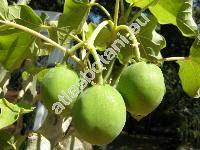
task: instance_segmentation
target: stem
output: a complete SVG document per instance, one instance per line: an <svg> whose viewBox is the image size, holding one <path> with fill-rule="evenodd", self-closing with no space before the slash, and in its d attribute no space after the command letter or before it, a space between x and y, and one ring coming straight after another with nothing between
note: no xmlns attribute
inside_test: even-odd
<svg viewBox="0 0 200 150"><path fill-rule="evenodd" d="M98 81L97 82L102 85L103 83L103 79L102 74L103 66L101 65L101 61L99 57L98 58L98 54L95 48L93 46L92 48L91 46L90 51L94 58L95 62L97 62L98 71L99 70L101 70L101 72L97 74L97 79Z"/></svg>
<svg viewBox="0 0 200 150"><path fill-rule="evenodd" d="M112 81L111 85L115 87L117 86L120 76L123 71L128 64L121 66L116 73L112 80Z"/></svg>
<svg viewBox="0 0 200 150"><path fill-rule="evenodd" d="M168 58L163 58L158 60L161 61L172 61L185 60L189 60L191 58L189 57L170 57Z"/></svg>
<svg viewBox="0 0 200 150"><path fill-rule="evenodd" d="M132 38L133 45L132 43L132 45L135 49L136 57L137 61L140 61L141 57L140 55L139 44L136 38L136 37L129 27L125 25L121 25L117 27L117 31L124 30L125 30L129 33Z"/></svg>
<svg viewBox="0 0 200 150"><path fill-rule="evenodd" d="M74 35L70 33L69 36L75 40L80 43L81 42L83 42L79 37Z"/></svg>
<svg viewBox="0 0 200 150"><path fill-rule="evenodd" d="M85 48L86 47L83 47L80 53L81 57L81 60L84 61L84 59L87 54ZM85 41L86 41L86 37L84 29L82 32L82 40Z"/></svg>
<svg viewBox="0 0 200 150"><path fill-rule="evenodd" d="M103 84L102 72L103 68L102 68L103 66L101 65L101 61L99 57L98 58L98 54L95 47L94 46L94 42L99 33L107 24L111 24L112 21L103 21L103 22L99 24L97 28L95 29L90 38L88 42L87 48L89 49L94 58L94 59L97 63L98 69L101 70L101 73L99 73L97 78L99 83L102 84Z"/></svg>
<svg viewBox="0 0 200 150"><path fill-rule="evenodd" d="M107 69L105 73L104 82L105 84L111 74L112 72L113 67L115 63L116 58L114 58L107 67Z"/></svg>
<svg viewBox="0 0 200 150"><path fill-rule="evenodd" d="M65 52L69 54L69 51L64 47L60 45L54 41L39 33L33 30L26 27L13 22L0 20L0 23L10 26L11 26L15 28L17 28L33 35L34 36L44 40L45 41L52 44L52 45ZM70 56L78 63L80 63L80 59L79 58L75 56Z"/></svg>
<svg viewBox="0 0 200 150"><path fill-rule="evenodd" d="M121 0L121 4L120 2L121 6L121 15L124 16L124 0Z"/></svg>
<svg viewBox="0 0 200 150"><path fill-rule="evenodd" d="M126 12L124 18L124 22L127 22L129 16L132 10L133 4L130 4L127 11Z"/></svg>
<svg viewBox="0 0 200 150"><path fill-rule="evenodd" d="M73 55L75 52L77 50L86 44L84 42L80 42L82 43L79 43L72 47L69 51L69 55Z"/></svg>
<svg viewBox="0 0 200 150"><path fill-rule="evenodd" d="M114 20L114 26L116 29L117 26L119 14L119 4L120 0L116 0L115 7Z"/></svg>
<svg viewBox="0 0 200 150"><path fill-rule="evenodd" d="M103 21L103 22L99 24L97 28L95 29L90 38L88 42L90 46L94 46L94 42L100 31L108 24L109 24L109 21Z"/></svg>
<svg viewBox="0 0 200 150"><path fill-rule="evenodd" d="M90 3L91 8L92 6L96 6L100 8L107 16L109 19L113 21L113 20L110 14L105 7L104 7L98 3Z"/></svg>
<svg viewBox="0 0 200 150"><path fill-rule="evenodd" d="M156 3L154 2L158 0L155 0L153 1L140 10L137 12L128 24L129 27L142 13L143 12L150 6L154 3Z"/></svg>

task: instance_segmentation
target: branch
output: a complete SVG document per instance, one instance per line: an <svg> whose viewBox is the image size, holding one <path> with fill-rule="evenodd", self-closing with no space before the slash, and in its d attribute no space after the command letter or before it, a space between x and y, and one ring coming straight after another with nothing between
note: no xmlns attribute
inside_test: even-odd
<svg viewBox="0 0 200 150"><path fill-rule="evenodd" d="M137 61L140 61L141 57L140 55L139 44L136 38L136 37L129 27L125 25L121 25L117 27L117 31L124 30L125 30L129 33L132 38L132 43L133 41L132 47L136 48L135 49L136 57Z"/></svg>
<svg viewBox="0 0 200 150"><path fill-rule="evenodd" d="M185 60L189 60L191 58L187 57L170 57L168 58L163 58L158 60L161 61L172 61Z"/></svg>
<svg viewBox="0 0 200 150"><path fill-rule="evenodd" d="M153 1L140 10L137 12L128 24L129 27L142 13L143 12L149 7L154 4L157 0L155 0Z"/></svg>
<svg viewBox="0 0 200 150"><path fill-rule="evenodd" d="M0 20L0 23L10 26L11 26L18 29L22 30L33 35L34 36L44 40L45 41L52 44L52 45L65 52L68 54L70 54L69 51L70 50L68 50L64 47L60 45L54 41L39 33L31 29L26 27L13 22ZM71 56L76 62L80 64L80 59L74 55L72 56Z"/></svg>
<svg viewBox="0 0 200 150"><path fill-rule="evenodd" d="M109 19L113 21L113 20L110 14L107 10L107 9L103 7L103 6L98 3L91 3L90 6L97 6L98 7L106 14Z"/></svg>
<svg viewBox="0 0 200 150"><path fill-rule="evenodd" d="M116 0L115 7L114 20L114 27L117 27L118 19L119 15L118 17L119 13L119 4L120 0Z"/></svg>

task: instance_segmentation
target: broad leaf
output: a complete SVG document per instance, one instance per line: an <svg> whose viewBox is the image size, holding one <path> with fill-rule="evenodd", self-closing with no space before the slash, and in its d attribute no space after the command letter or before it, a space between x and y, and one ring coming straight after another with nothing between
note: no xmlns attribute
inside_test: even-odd
<svg viewBox="0 0 200 150"><path fill-rule="evenodd" d="M182 6L178 13L177 18L177 24L178 28L182 31L183 35L188 36L194 36L197 32L197 25L194 20L192 16L192 0L188 1L185 1L184 5L182 5Z"/></svg>
<svg viewBox="0 0 200 150"><path fill-rule="evenodd" d="M32 29L39 30L40 28L41 23L42 25L42 20L40 18L29 6L25 5L13 5L15 6L10 6L9 9L9 14L8 19L11 20L15 20L16 23L17 21L17 23Z"/></svg>
<svg viewBox="0 0 200 150"><path fill-rule="evenodd" d="M15 29L11 29L7 31L5 32L7 33L0 32L0 55L3 56L4 56L0 61L4 67L8 70L13 70L20 67L21 64L25 58L29 56L30 52L29 53L28 49L31 45L34 39L30 34L21 32L21 31Z"/></svg>
<svg viewBox="0 0 200 150"><path fill-rule="evenodd" d="M28 113L34 110L30 106L27 110L27 106L26 108L20 107L22 106L15 105L11 103L10 103L5 99L0 99L0 111L1 109L0 118L0 129L1 129L13 124L19 117L19 115L20 115L24 113Z"/></svg>
<svg viewBox="0 0 200 150"><path fill-rule="evenodd" d="M126 37L126 39L128 42L128 44L124 42L120 44L120 43L118 43L118 47L120 45L120 52L117 53L117 57L120 63L125 65L126 64L127 64L130 59L133 58L134 54L134 50L132 46L129 44L132 44L132 41L126 36L127 34L127 32L122 31L121 33L120 31L120 35Z"/></svg>
<svg viewBox="0 0 200 150"><path fill-rule="evenodd" d="M195 42L193 44L190 50L190 55L189 60L179 61L178 62L178 63L180 66L179 74L184 91L190 96L192 97L199 98L200 96L200 36L198 40L198 37Z"/></svg>
<svg viewBox="0 0 200 150"><path fill-rule="evenodd" d="M141 56L147 59L152 60L154 56L155 58L158 57L160 58L160 50L164 48L166 46L166 42L164 37L156 32L156 30L155 30L158 23L157 19L153 16L149 16L149 20L150 20L146 25L142 26L140 26L140 30L136 36L138 41L140 44L140 46ZM141 20L143 19L138 18Z"/></svg>
<svg viewBox="0 0 200 150"><path fill-rule="evenodd" d="M79 33L81 30L86 20L90 10L90 6L88 5L89 1L87 0L65 0L64 9L64 11L62 15L60 16L58 26L60 28L68 28L68 32L69 31L73 30Z"/></svg>
<svg viewBox="0 0 200 150"><path fill-rule="evenodd" d="M184 36L195 36L197 33L197 26L192 17L192 0L159 0L159 2L154 6L150 7L150 11L155 15L158 20L159 23L162 24L172 24L177 26L180 30Z"/></svg>
<svg viewBox="0 0 200 150"><path fill-rule="evenodd" d="M154 3L152 5L157 3L159 1L157 0L126 0L128 3L132 3L133 5L138 7L143 8L147 6L152 3Z"/></svg>
<svg viewBox="0 0 200 150"><path fill-rule="evenodd" d="M35 55L35 52L31 51L31 46L32 46L35 39L31 34L23 32L23 31L17 29L9 28L11 27L6 27L2 25L1 27L0 25L0 63L8 70L13 70L20 67L21 64L25 58L28 58L32 56L30 55ZM37 31L39 31L41 22L40 18L34 13L30 7L23 5L19 5L21 6L10 6L9 11L9 17L7 17L11 20L16 20L14 21L18 23L24 25Z"/></svg>

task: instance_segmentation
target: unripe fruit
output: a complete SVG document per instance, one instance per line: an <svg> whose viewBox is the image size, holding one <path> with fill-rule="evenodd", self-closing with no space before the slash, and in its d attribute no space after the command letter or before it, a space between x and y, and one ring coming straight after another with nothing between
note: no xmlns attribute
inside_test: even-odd
<svg viewBox="0 0 200 150"><path fill-rule="evenodd" d="M61 95L62 95L62 91L66 92L67 94L67 90L77 83L79 80L78 75L73 71L69 69L64 66L60 66L62 67L56 67L49 70L45 75L41 82L41 96L44 104L47 109L51 112L53 112L52 107L54 103L59 102L59 100L58 96ZM69 113L69 106L60 114L62 115L68 115ZM70 102L70 100L66 99L64 100Z"/></svg>
<svg viewBox="0 0 200 150"><path fill-rule="evenodd" d="M163 76L162 72L159 67L153 64L147 64L143 62L142 62L135 64L128 67L122 72L119 82L117 86L117 90L121 93L125 101L127 108L128 112L130 112L133 117L138 121L153 111L161 102L165 93L165 85Z"/></svg>
<svg viewBox="0 0 200 150"><path fill-rule="evenodd" d="M99 145L103 145L107 144L111 142L119 135L123 128L125 123L126 117L126 110L124 101L122 97L118 91L112 87L108 85L97 85L85 90L79 97L75 102L72 111L73 122L79 137L92 144Z"/></svg>

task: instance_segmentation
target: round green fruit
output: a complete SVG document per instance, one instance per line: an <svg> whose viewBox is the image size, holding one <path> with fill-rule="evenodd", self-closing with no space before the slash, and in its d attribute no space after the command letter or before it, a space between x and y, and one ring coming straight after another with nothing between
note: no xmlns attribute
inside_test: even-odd
<svg viewBox="0 0 200 150"><path fill-rule="evenodd" d="M111 142L119 135L123 128L125 124L126 116L126 109L124 101L122 97L118 91L114 88L108 85L96 85L86 90L78 97L79 98L75 102L72 111L73 122L76 130L79 137L92 144L99 145L103 145L107 144Z"/></svg>
<svg viewBox="0 0 200 150"><path fill-rule="evenodd" d="M62 93L63 92L67 93L68 89L72 87L74 85L79 81L79 78L77 74L73 71L69 69L64 66L60 66L62 67L56 67L49 70L45 75L41 82L41 95L43 102L45 106L50 112L54 112L55 113L52 109L53 104L55 104L56 102L60 102L59 101L58 95L63 96ZM67 106L63 111L61 114L62 115L68 115L70 111L69 110L71 106ZM69 103L71 101L67 99L66 98L65 96L65 101ZM65 105L62 102L63 106Z"/></svg>
<svg viewBox="0 0 200 150"><path fill-rule="evenodd" d="M126 68L122 73L117 86L117 90L120 92L124 99L127 107L128 112L130 112L133 117L138 121L150 113L160 104L162 100L166 90L163 76L162 72L159 67L153 64L147 64L144 62L139 62L141 63L134 64Z"/></svg>

